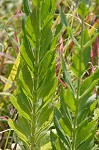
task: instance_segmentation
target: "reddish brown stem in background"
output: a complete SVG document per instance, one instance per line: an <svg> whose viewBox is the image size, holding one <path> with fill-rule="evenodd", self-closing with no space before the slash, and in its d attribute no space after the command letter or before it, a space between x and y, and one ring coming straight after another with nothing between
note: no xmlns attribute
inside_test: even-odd
<svg viewBox="0 0 99 150"><path fill-rule="evenodd" d="M3 56L1 56L0 67L0 75L1 75L3 70L5 57ZM10 43L4 51L5 54L8 48L11 44Z"/></svg>
<svg viewBox="0 0 99 150"><path fill-rule="evenodd" d="M14 34L14 40L18 43L17 33L15 31ZM19 53L19 47L17 45L16 48L17 53Z"/></svg>
<svg viewBox="0 0 99 150"><path fill-rule="evenodd" d="M58 79L59 83L61 83L62 86L66 88L67 88L67 86L65 82L60 78Z"/></svg>
<svg viewBox="0 0 99 150"><path fill-rule="evenodd" d="M96 68L94 65L95 63L96 65L95 59L96 61L96 57L97 59L97 65L99 65L99 36L98 36L93 44L93 49L91 51L91 58L92 66L92 70L91 70L93 74ZM94 90L94 93L96 93L96 87Z"/></svg>
<svg viewBox="0 0 99 150"><path fill-rule="evenodd" d="M57 60L56 70L56 74L57 78L60 70L61 61L61 58L63 54L64 50L63 37L61 35L59 42L59 58ZM59 84L60 82L62 86L66 88L67 88L66 84L59 76L58 80Z"/></svg>
<svg viewBox="0 0 99 150"><path fill-rule="evenodd" d="M8 118L4 116L0 116L0 120L1 119L5 121L9 120L8 119Z"/></svg>

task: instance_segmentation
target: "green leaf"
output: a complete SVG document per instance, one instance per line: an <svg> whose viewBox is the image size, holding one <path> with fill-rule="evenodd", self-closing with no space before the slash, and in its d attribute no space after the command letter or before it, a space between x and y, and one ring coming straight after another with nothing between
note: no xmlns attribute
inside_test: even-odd
<svg viewBox="0 0 99 150"><path fill-rule="evenodd" d="M94 142L93 135L91 135L86 141L82 141L76 148L76 149L83 150L86 146L86 150L97 150L95 149L94 148Z"/></svg>
<svg viewBox="0 0 99 150"><path fill-rule="evenodd" d="M41 76L40 79L40 81L45 77L48 71L52 66L53 65L55 66L54 60L53 60L55 55L54 51L51 50L47 51L47 52L44 57L44 54L43 57L40 63L39 64L39 76ZM53 64L52 63L53 61Z"/></svg>
<svg viewBox="0 0 99 150"><path fill-rule="evenodd" d="M67 146L69 149L71 147L71 143L69 137L65 134L64 133L61 127L57 117L56 110L55 111L54 121L55 127L56 129L59 137Z"/></svg>
<svg viewBox="0 0 99 150"><path fill-rule="evenodd" d="M55 117L55 125L59 138L66 144L69 149L70 147L70 143L69 139L65 136L62 130L59 126L57 119Z"/></svg>
<svg viewBox="0 0 99 150"><path fill-rule="evenodd" d="M85 49L91 45L99 35L99 32L97 33L98 32L94 33L94 35L91 39L86 42L83 48L84 49Z"/></svg>
<svg viewBox="0 0 99 150"><path fill-rule="evenodd" d="M32 2L34 6L38 6L39 7L41 5L43 0L32 0Z"/></svg>
<svg viewBox="0 0 99 150"><path fill-rule="evenodd" d="M86 125L82 127L81 131L78 132L77 137L77 145L81 144L83 141L86 141L93 135L94 138L93 132L94 134L96 127L96 120L95 122L94 120L90 122Z"/></svg>
<svg viewBox="0 0 99 150"><path fill-rule="evenodd" d="M45 1L43 1L43 3L41 7L41 24L43 25L47 16L49 15L51 6L51 1L49 0Z"/></svg>
<svg viewBox="0 0 99 150"><path fill-rule="evenodd" d="M59 149L62 150L66 150L64 149L69 150L67 147L67 145L66 147L64 142L62 142L58 137L56 145L57 150Z"/></svg>
<svg viewBox="0 0 99 150"><path fill-rule="evenodd" d="M46 77L44 79L44 81L43 81L41 86L38 91L39 97L41 98L45 97L50 93L54 86L54 84L56 84L55 78L55 74L53 74L55 71L55 67L53 67L52 70L49 70Z"/></svg>
<svg viewBox="0 0 99 150"><path fill-rule="evenodd" d="M32 73L26 65L23 65L22 70L22 76L24 81L27 87L28 85L29 88L29 90L32 94L33 90L33 78L31 74L32 74ZM20 78L20 80L21 80L21 79Z"/></svg>
<svg viewBox="0 0 99 150"><path fill-rule="evenodd" d="M51 147L50 139L49 141L50 136L50 132L49 131L51 127L51 123L49 127L49 125L47 126L44 127L46 128L43 128L39 134L37 136L37 144L39 147L43 147L45 144L45 148L47 144L50 144Z"/></svg>
<svg viewBox="0 0 99 150"><path fill-rule="evenodd" d="M44 124L51 122L50 116L52 115L53 107L49 104L45 106L39 113L37 120L38 123L37 126L39 128Z"/></svg>
<svg viewBox="0 0 99 150"><path fill-rule="evenodd" d="M61 8L60 6L59 9L59 10L62 23L66 26L69 26L69 24L66 17Z"/></svg>
<svg viewBox="0 0 99 150"><path fill-rule="evenodd" d="M93 95L89 97L89 94L87 98L87 95L80 100L79 106L80 108L79 107L80 110L89 106L96 100L96 94ZM90 93L90 95L91 95L91 94Z"/></svg>
<svg viewBox="0 0 99 150"><path fill-rule="evenodd" d="M34 31L32 26L31 18L30 15L26 18L26 21L25 21L25 27L23 26L23 31L24 31L25 39L27 37L27 39L29 40L28 43L30 42L33 47L33 48L35 47L36 37L35 37ZM30 54L27 52L28 55ZM30 58L32 58L30 57ZM24 25L24 24L23 25ZM28 45L29 46L29 45Z"/></svg>
<svg viewBox="0 0 99 150"><path fill-rule="evenodd" d="M62 23L59 23L56 27L55 35L57 35L61 32L62 28Z"/></svg>
<svg viewBox="0 0 99 150"><path fill-rule="evenodd" d="M61 119L60 119L59 123L60 121L60 125L65 134L66 134L71 137L71 129L70 131L71 127L69 127L69 124L67 119L65 118L66 119L63 118Z"/></svg>
<svg viewBox="0 0 99 150"><path fill-rule="evenodd" d="M32 12L30 16L31 23L33 30L36 40L36 46L39 46L39 40L41 35L40 30L40 26L41 28L40 23L39 18L40 20L39 16L40 18L39 12L39 8L38 7L34 7Z"/></svg>
<svg viewBox="0 0 99 150"><path fill-rule="evenodd" d="M24 8L25 13L27 16L30 15L31 10L30 9L30 5L28 0L23 0Z"/></svg>
<svg viewBox="0 0 99 150"><path fill-rule="evenodd" d="M21 55L22 59L24 59L27 64L30 68L33 68L33 64L32 60L34 59L33 53L30 43L27 38L26 34L27 32L25 28L25 23L24 19L22 23L23 35L23 41L20 48L21 50ZM28 18L29 18L29 17L28 16ZM30 33L31 33L31 32L30 31Z"/></svg>
<svg viewBox="0 0 99 150"><path fill-rule="evenodd" d="M67 134L70 136L71 136L72 126L73 122L72 121L72 117L70 111L67 106L64 100L64 98L62 94L62 92L60 98L61 108L60 108L62 115L62 119L59 120L61 121L59 121L61 126L66 133Z"/></svg>
<svg viewBox="0 0 99 150"><path fill-rule="evenodd" d="M69 31L72 39L75 44L80 51L81 47L79 43L76 39L72 33L72 29L71 31L69 27Z"/></svg>
<svg viewBox="0 0 99 150"><path fill-rule="evenodd" d="M44 57L48 51L49 50L50 50L49 46L50 46L52 39L52 33L51 29L49 25L49 23L43 28L41 36L41 40L40 43L41 41L40 54L40 61L43 57L44 60ZM46 37L46 35L47 35L47 36ZM45 45L45 43L46 43L46 44ZM53 56L53 55L52 54L52 56Z"/></svg>
<svg viewBox="0 0 99 150"><path fill-rule="evenodd" d="M71 69L76 76L78 76L79 72L79 58L80 60L79 56L80 50L78 53L74 55L72 61L73 59L73 62L71 66ZM80 61L81 61L81 68L80 77L82 75L85 70L85 66L83 61L83 57Z"/></svg>
<svg viewBox="0 0 99 150"><path fill-rule="evenodd" d="M51 143L50 142L46 144L39 149L42 150L48 150L49 148L49 150L53 147L51 147Z"/></svg>
<svg viewBox="0 0 99 150"><path fill-rule="evenodd" d="M14 130L15 130L19 138L27 144L29 148L29 146L28 139L25 134L23 130L18 126L20 125L17 125L14 121L13 123L12 119L9 119L8 122L9 126Z"/></svg>
<svg viewBox="0 0 99 150"><path fill-rule="evenodd" d="M18 84L22 87L24 91L27 91L23 94L28 93L26 94L30 97L33 97L31 91L29 90L31 90L27 84L25 83L24 78L21 70L19 73ZM24 87L25 87L25 88L24 89Z"/></svg>
<svg viewBox="0 0 99 150"><path fill-rule="evenodd" d="M63 73L63 77L65 82L69 87L71 91L73 94L74 96L75 94L75 90L72 84L71 78L67 70L64 58L62 59Z"/></svg>
<svg viewBox="0 0 99 150"><path fill-rule="evenodd" d="M37 6L37 0L32 0L32 3L35 5L33 6Z"/></svg>
<svg viewBox="0 0 99 150"><path fill-rule="evenodd" d="M64 117L64 118L68 118L69 121L72 125L72 118L70 113L70 109L69 111L68 107L65 102L64 95L62 93L64 92L61 92L60 95L60 99L61 109L60 107L61 111L61 112Z"/></svg>
<svg viewBox="0 0 99 150"><path fill-rule="evenodd" d="M24 105L21 105L23 104L19 101L17 99L15 96L11 95L10 98L10 100L11 102L18 111L18 113L22 116L26 118L26 119L31 121L31 115L30 111L28 111Z"/></svg>
<svg viewBox="0 0 99 150"><path fill-rule="evenodd" d="M52 148L53 150L57 150L56 147L56 141L57 137L56 134L53 133L51 129L50 134L50 136Z"/></svg>
<svg viewBox="0 0 99 150"><path fill-rule="evenodd" d="M28 139L31 138L31 133L30 126L30 122L28 120L21 116L18 116L18 120L17 123L23 131L26 136Z"/></svg>
<svg viewBox="0 0 99 150"><path fill-rule="evenodd" d="M92 87L96 85L97 84L92 82L97 82L98 79L99 81L99 69L96 70L96 71L84 80L81 86L80 90L80 94L86 93L84 92L90 88L90 86L92 86ZM91 85L94 84L93 86Z"/></svg>
<svg viewBox="0 0 99 150"><path fill-rule="evenodd" d="M27 110L30 111L31 110L31 106L30 99L29 97L25 95L21 87L19 87L17 91L17 96L16 94L17 101L20 101L18 102L22 104L20 105L24 105Z"/></svg>
<svg viewBox="0 0 99 150"><path fill-rule="evenodd" d="M82 118L82 121L81 119L80 121L81 118L76 118L78 119L77 122L77 126L78 124L77 128L77 132L79 135L79 133L83 127L87 125L89 121L88 115L86 118ZM83 112L85 113L84 110ZM81 110L81 112L82 112L82 111ZM78 112L78 114L79 114L79 113Z"/></svg>
<svg viewBox="0 0 99 150"><path fill-rule="evenodd" d="M88 108L90 107L86 108L88 107L84 108L81 110L80 109L77 115L77 122L80 127L81 123L81 122L86 121L84 120L88 119L90 109Z"/></svg>
<svg viewBox="0 0 99 150"><path fill-rule="evenodd" d="M79 103L78 112L79 112L78 115L78 121L79 123L85 119L86 119L86 116L87 118L90 111L90 107L96 100L96 94L95 94L89 97L89 95L86 96L81 99ZM91 94L90 93L90 95L91 95Z"/></svg>
<svg viewBox="0 0 99 150"><path fill-rule="evenodd" d="M29 51L29 46L27 44L27 40L25 40L21 46L20 48L21 50L21 54L22 58L20 59L24 59L26 63L27 63L30 68L33 68L33 64L30 58L32 58L28 56L31 54L31 53L28 55L27 51L26 53L27 47Z"/></svg>
<svg viewBox="0 0 99 150"><path fill-rule="evenodd" d="M41 20L42 30L46 25L47 27L48 22L49 23L51 27L52 23L52 22L55 10L56 6L55 8L56 4L56 0L50 1L52 0L46 0L48 1L43 1L42 5L41 6Z"/></svg>
<svg viewBox="0 0 99 150"><path fill-rule="evenodd" d="M78 7L78 13L81 17L83 20L85 16L86 18L87 13L88 15L89 10L89 6L84 3L84 1L81 1Z"/></svg>
<svg viewBox="0 0 99 150"><path fill-rule="evenodd" d="M84 49L83 48L82 55L83 59L82 57L84 64L86 70L87 65L88 67L88 63L90 60L90 48L91 50L90 44L89 46ZM83 39L83 44L85 44L89 41L89 37L88 28L86 28L83 33L84 39L83 37L84 41ZM85 54L86 52L86 56Z"/></svg>
<svg viewBox="0 0 99 150"><path fill-rule="evenodd" d="M97 78L97 80L93 81L89 88L80 96L80 99L82 99L87 96L88 98L88 94L90 97L90 95L93 91L95 87L98 83L99 78L98 80Z"/></svg>
<svg viewBox="0 0 99 150"><path fill-rule="evenodd" d="M68 89L62 88L61 93L61 98L65 100L64 101L68 107L69 107L72 112L75 112L76 108L75 102L76 103L72 93L71 92L69 88Z"/></svg>

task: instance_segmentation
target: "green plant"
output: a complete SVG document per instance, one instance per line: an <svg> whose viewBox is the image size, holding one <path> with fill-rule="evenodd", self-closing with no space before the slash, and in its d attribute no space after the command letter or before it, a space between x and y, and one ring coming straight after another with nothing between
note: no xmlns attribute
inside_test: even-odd
<svg viewBox="0 0 99 150"><path fill-rule="evenodd" d="M57 83L56 74L56 57L55 50L56 44L58 37L58 35L54 35L51 29L53 17L54 17L55 6L56 0L51 1L49 0L46 1L42 0L39 1L35 0L32 1L32 5L27 1L29 0L24 0L24 9L26 16L24 19L22 24L23 34L22 42L20 50L20 62L18 70L17 84L17 88L16 93L13 97L13 95L10 96L10 100L14 106L18 111L18 120L14 121L10 119L9 120L8 122L11 127L11 128L15 130L18 136L23 142L23 149L33 150L38 149L39 149L43 146L48 143L50 145L49 140L50 142L49 133L48 129L49 130L52 124L53 114L53 102L54 95L56 88Z"/></svg>
<svg viewBox="0 0 99 150"><path fill-rule="evenodd" d="M83 0L79 5L78 8L78 12L81 18L81 32L80 37L78 41L73 37L72 32L72 31L68 22L66 19L65 12L64 14L60 8L60 12L61 20L63 24L64 26L65 24L67 31L69 28L69 32L71 37L75 43L76 45L76 52L73 57L73 61L71 66L70 66L68 71L67 66L64 57L62 58L63 80L69 88L63 88L62 86L60 93L60 108L55 107L54 112L54 120L55 128L51 130L51 136L50 136L53 149L57 150L64 150L62 149L71 150L84 150L82 149L88 150L97 149L97 147L95 144L94 140L97 128L98 118L98 117L93 116L95 108L97 104L97 94L93 92L96 85L98 85L99 81L99 68L97 67L94 73L90 75L87 77L85 77L86 69L88 69L88 63L90 59L90 45L86 43L92 43L92 37L90 40L89 36L88 29L84 27L84 19L85 17L88 13L89 8L87 7ZM95 33L93 38L99 35L99 33ZM56 129L57 132L55 134L55 129Z"/></svg>

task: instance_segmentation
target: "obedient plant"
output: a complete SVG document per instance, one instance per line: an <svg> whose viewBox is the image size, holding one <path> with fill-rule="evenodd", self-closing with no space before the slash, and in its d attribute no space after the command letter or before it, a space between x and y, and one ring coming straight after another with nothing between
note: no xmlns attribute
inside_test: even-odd
<svg viewBox="0 0 99 150"><path fill-rule="evenodd" d="M32 150L38 150L43 146L48 143L50 147L50 145L49 140L50 142L49 133L48 129L49 130L51 126L53 117L53 102L54 94L56 87L57 83L56 76L56 61L55 48L58 37L58 35L54 35L51 29L53 19L54 15L56 0L50 1L51 0L44 1L46 0L32 0L32 4L31 6L28 0L24 0L24 9L26 16L23 20L22 27L23 31L23 35L22 42L20 49L20 64L18 70L17 85L17 89L14 96L12 95L11 94L10 100L18 112L18 118L16 121L12 121L10 118L8 124L12 127L11 128L15 130L19 138L23 143L23 149Z"/></svg>
<svg viewBox="0 0 99 150"><path fill-rule="evenodd" d="M96 37L99 33L96 33L93 38L90 38L88 31L88 29L84 27L84 19L85 17L88 13L88 5L87 7L85 1L83 1L79 4L78 8L78 12L81 19L81 30L80 39L81 40L77 41L74 36L73 38L72 31L68 22L66 19L65 12L64 14L60 8L60 12L61 20L68 32L68 28L69 30L70 36L74 42L76 46L76 52L72 59L72 63L68 72L67 66L65 62L65 58L63 56L62 60L63 78L63 79L67 86L67 88L61 88L60 95L60 108L55 107L54 112L54 123L57 133L52 128L51 133L51 137L50 135L52 145L52 149L57 150L85 150L93 150L97 149L94 142L95 132L96 134L98 116L94 117L93 113L97 103L97 93L93 92L95 87L99 82L99 68L97 67L94 73L87 77L86 77L85 73L87 68L88 68L88 63L90 60L90 46L94 37L96 38ZM73 81L71 77L71 76L73 76Z"/></svg>

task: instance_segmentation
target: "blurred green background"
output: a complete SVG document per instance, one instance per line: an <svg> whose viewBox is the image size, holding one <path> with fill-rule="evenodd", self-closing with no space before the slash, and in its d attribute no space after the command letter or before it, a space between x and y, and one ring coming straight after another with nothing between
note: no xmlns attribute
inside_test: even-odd
<svg viewBox="0 0 99 150"><path fill-rule="evenodd" d="M3 89L6 83L7 79L8 78L13 65L14 64L19 51L19 47L21 42L21 29L22 11L23 7L22 4L22 0L0 0L0 92L3 92ZM7 97L0 95L0 148L4 149L4 148L6 141L9 132L2 132L9 128L7 122L7 118L9 117L13 117L13 115L15 112L15 110L9 101L9 97ZM7 147L10 149L11 149L11 143L13 143L13 137L11 133L11 136L8 141Z"/></svg>

